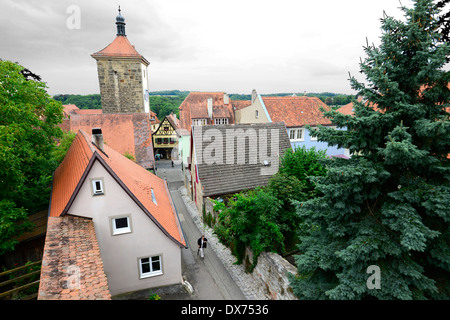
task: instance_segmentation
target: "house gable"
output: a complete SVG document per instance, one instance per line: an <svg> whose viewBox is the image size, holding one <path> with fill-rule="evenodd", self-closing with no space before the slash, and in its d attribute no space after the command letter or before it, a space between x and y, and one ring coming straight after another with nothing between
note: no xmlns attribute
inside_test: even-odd
<svg viewBox="0 0 450 320"><path fill-rule="evenodd" d="M74 215L71 211L71 207L79 193L82 186L87 183L91 184L90 183L89 179L96 179L90 173L92 168L97 161L113 179L125 192L142 211L164 234L181 247L186 247L185 243L177 239L164 228L161 224L139 200L111 168L106 162L99 154L97 151L95 151L89 163L72 196L64 210L61 214L61 216L68 214ZM107 192L108 186L105 184L105 195ZM169 199L171 201L170 196Z"/></svg>

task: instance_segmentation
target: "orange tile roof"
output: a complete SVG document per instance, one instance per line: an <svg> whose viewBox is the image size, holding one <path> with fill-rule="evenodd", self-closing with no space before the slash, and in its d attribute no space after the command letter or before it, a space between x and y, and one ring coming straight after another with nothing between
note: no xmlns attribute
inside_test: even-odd
<svg viewBox="0 0 450 320"><path fill-rule="evenodd" d="M351 102L346 105L345 105L338 109L336 111L341 113L345 115L349 115L353 116L354 114L354 102ZM374 109L373 110L380 112L385 112L382 110L378 109L377 104L369 103L366 100L365 105L370 107ZM360 102L364 101L363 100L360 96L357 100Z"/></svg>
<svg viewBox="0 0 450 320"><path fill-rule="evenodd" d="M336 110L336 111L341 113L345 115L353 115L354 113L354 109L353 111L354 106L353 102L351 102L343 106Z"/></svg>
<svg viewBox="0 0 450 320"><path fill-rule="evenodd" d="M121 154L130 153L140 165L146 168L153 168L154 164L154 155L152 141L151 124L148 114L144 113L135 113L133 114L72 114L70 120L70 130L76 132L80 129L87 133L91 133L93 128L101 128L103 133L105 143Z"/></svg>
<svg viewBox="0 0 450 320"><path fill-rule="evenodd" d="M52 193L50 203L50 216L59 216L65 209L88 165L92 157L94 150L92 144L85 143L84 137L77 133L63 161L54 172L52 187Z"/></svg>
<svg viewBox="0 0 450 320"><path fill-rule="evenodd" d="M43 255L38 296L38 300L111 300L111 296L109 291L106 274L105 274L93 223L92 219L70 216L63 217L49 217L46 237ZM68 270L69 266L75 269Z"/></svg>
<svg viewBox="0 0 450 320"><path fill-rule="evenodd" d="M101 50L91 55L93 58L112 57L133 58L137 58L141 59L148 65L148 61L141 55L137 52L133 45L131 44L126 36L117 36L108 46Z"/></svg>
<svg viewBox="0 0 450 320"><path fill-rule="evenodd" d="M53 182L50 209L50 216L58 216L65 215L69 209L72 202L77 193L78 185L82 183L93 162L97 160L101 162L109 172L121 182L123 187L131 196L135 197L135 201L153 222L158 225L163 232L179 244L186 246L175 210L165 181L122 155L105 144L104 151L107 155L98 150L84 131L79 130L65 158L55 172ZM157 200L157 205L153 203L151 193L152 187Z"/></svg>
<svg viewBox="0 0 450 320"><path fill-rule="evenodd" d="M213 118L229 118L229 124L234 124L234 112L233 107L242 107L239 102L229 99L229 104L224 104L224 92L190 92L188 95L179 107L180 126L181 128L190 132L192 123L192 119L203 118L209 118L207 107L209 98L213 98ZM251 103L244 101L243 104L247 104L246 107Z"/></svg>
<svg viewBox="0 0 450 320"><path fill-rule="evenodd" d="M318 109L322 107L326 110L330 110L332 109L328 106L317 97L295 96L291 97L262 97L265 106L268 112L272 122L285 122L286 127L298 127L306 125L331 125L331 121L323 116L323 113Z"/></svg>
<svg viewBox="0 0 450 320"><path fill-rule="evenodd" d="M69 114L70 114L80 109L74 104L69 104L67 105L63 105L63 113L65 118L67 118Z"/></svg>

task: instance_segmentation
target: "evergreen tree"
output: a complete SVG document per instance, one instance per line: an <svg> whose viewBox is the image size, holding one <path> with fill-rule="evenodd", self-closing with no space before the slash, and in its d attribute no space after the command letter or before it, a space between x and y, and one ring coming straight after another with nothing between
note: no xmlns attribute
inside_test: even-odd
<svg viewBox="0 0 450 320"><path fill-rule="evenodd" d="M450 127L448 108L450 99L449 73L443 69L450 52L450 47L438 30L437 17L441 9L430 0L415 0L413 8L401 7L406 17L403 21L385 15L381 20L382 33L380 46L368 45L364 48L367 56L360 64L361 71L366 77L366 84L350 78L351 87L364 97L363 102L354 102L354 117L331 111L324 114L338 126L348 130L335 130L324 127L314 131L320 140L349 149L353 154L351 159L326 159L327 171L326 177L312 177L321 196L297 205L297 211L310 228L299 246L302 254L296 257L298 275L291 275L291 284L298 297L312 299L450 299L450 224L450 169L449 165ZM380 267L380 289L368 286L370 265Z"/></svg>

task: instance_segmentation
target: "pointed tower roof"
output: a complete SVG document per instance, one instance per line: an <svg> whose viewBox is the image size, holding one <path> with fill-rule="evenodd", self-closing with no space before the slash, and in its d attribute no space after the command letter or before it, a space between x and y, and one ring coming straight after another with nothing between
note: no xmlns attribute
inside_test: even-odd
<svg viewBox="0 0 450 320"><path fill-rule="evenodd" d="M138 53L134 47L129 41L125 33L125 20L121 14L120 6L119 9L119 14L116 18L117 31L117 35L113 42L103 49L90 55L95 59L115 57L120 58L139 58L146 66L150 64L143 56Z"/></svg>

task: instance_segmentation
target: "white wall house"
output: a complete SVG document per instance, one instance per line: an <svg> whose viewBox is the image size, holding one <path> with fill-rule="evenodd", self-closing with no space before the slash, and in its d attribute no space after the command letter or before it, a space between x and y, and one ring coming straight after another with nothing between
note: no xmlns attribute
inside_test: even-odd
<svg viewBox="0 0 450 320"><path fill-rule="evenodd" d="M165 181L161 179L102 143L101 135L93 135L93 141L80 129L64 160L55 172L54 177L50 210L50 216L63 216L68 215L92 219L110 292L112 296L119 294L138 290L182 283L181 260L181 249L187 247L178 217Z"/></svg>

